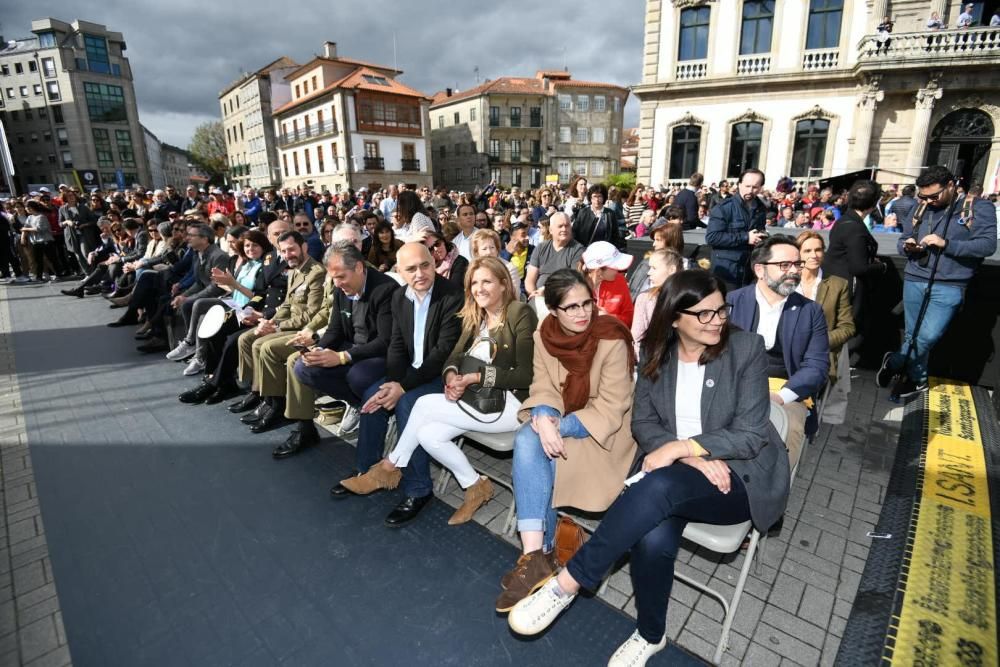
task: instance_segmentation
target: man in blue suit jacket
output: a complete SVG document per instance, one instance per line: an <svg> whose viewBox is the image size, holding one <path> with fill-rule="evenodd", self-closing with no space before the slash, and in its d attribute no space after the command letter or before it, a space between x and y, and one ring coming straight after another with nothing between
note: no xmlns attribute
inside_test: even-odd
<svg viewBox="0 0 1000 667"><path fill-rule="evenodd" d="M757 279L755 283L729 293L726 300L732 305L731 323L744 330L756 332L764 338L768 359L768 376L784 380L779 391L772 391L772 401L784 406L789 419L789 434L787 442L791 466L796 464L805 434L814 432L818 426L816 418L807 407L808 400L818 398L827 378L829 367L829 346L826 322L821 307L796 291L800 281L801 264L798 250L792 238L784 235L776 235L765 240L754 249L749 263Z"/></svg>

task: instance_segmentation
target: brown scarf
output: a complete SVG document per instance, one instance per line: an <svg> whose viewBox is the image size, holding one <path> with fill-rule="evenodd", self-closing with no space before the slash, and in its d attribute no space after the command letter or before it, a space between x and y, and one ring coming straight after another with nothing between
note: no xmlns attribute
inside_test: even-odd
<svg viewBox="0 0 1000 667"><path fill-rule="evenodd" d="M568 370L568 376L562 387L562 394L564 405L564 414L569 414L584 407L588 403L590 390L590 371L600 340L624 340L628 349L629 373L633 372L635 364L631 332L621 321L609 315L594 315L587 330L577 334L566 334L559 324L556 315L552 314L544 320L540 330L543 343L547 352L557 359Z"/></svg>

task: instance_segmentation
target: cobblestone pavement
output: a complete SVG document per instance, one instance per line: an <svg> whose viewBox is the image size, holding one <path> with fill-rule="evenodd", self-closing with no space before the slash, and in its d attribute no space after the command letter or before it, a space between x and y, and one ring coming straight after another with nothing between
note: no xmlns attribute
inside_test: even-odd
<svg viewBox="0 0 1000 667"><path fill-rule="evenodd" d="M759 573L752 569L722 665L833 665L871 542L866 535L877 522L895 451L900 413L876 389L870 372L855 373L846 423L837 426L823 425L813 443L805 450L781 531L765 540ZM9 336L10 322L4 287L0 286L0 517L0 665L69 665L70 656L59 608L34 484ZM722 609L714 600L678 581L674 586L668 617L669 638L702 658L710 659L721 629ZM731 595L744 555L719 556L701 549L683 550L677 565L678 571L710 583L712 587ZM636 614L627 565L612 574L600 597L629 614ZM477 513L475 519L500 536L512 495L498 486L496 498ZM470 445L466 448L475 467L509 480L510 457L500 458ZM452 481L442 499L456 507L463 501L459 487Z"/></svg>
<svg viewBox="0 0 1000 667"><path fill-rule="evenodd" d="M0 666L61 667L72 664L59 606L34 479L22 412L13 352L10 345L11 322L6 296L9 289L0 286Z"/></svg>
<svg viewBox="0 0 1000 667"><path fill-rule="evenodd" d="M886 400L885 390L879 394L871 372L855 370L846 421L840 426L822 425L813 443L806 447L792 491L781 531L765 539L759 574L752 568L721 665L833 665L868 553L870 539L866 535L877 522L894 457L902 411ZM719 602L678 581L674 586L668 613L668 636L674 642L709 661L721 631L723 611ZM690 545L680 555L676 570L708 584L731 597L743 562L743 554L722 556ZM627 564L612 574L600 597L634 617L635 605ZM511 499L510 492L497 486L495 499L479 510L474 519L517 545L516 539L502 534ZM510 460L469 445L465 449L475 468L504 479L510 479ZM462 502L461 488L452 480L442 500L457 508Z"/></svg>

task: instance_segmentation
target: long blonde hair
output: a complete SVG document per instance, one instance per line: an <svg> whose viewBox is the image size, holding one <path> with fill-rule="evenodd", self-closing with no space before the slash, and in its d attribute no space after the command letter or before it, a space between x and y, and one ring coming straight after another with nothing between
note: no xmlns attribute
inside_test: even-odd
<svg viewBox="0 0 1000 667"><path fill-rule="evenodd" d="M458 316L463 320L463 335L476 336L486 320L486 313L477 303L471 291L472 281L477 270L481 268L488 270L501 285L504 291L503 316L502 320L506 318L506 309L516 298L510 273L506 267L499 259L494 257L485 256L473 259L466 272L464 281L465 295L465 302Z"/></svg>

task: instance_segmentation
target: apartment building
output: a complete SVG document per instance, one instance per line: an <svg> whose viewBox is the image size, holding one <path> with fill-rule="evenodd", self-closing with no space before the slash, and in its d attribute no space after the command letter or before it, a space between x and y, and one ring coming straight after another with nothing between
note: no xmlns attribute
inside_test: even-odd
<svg viewBox="0 0 1000 667"><path fill-rule="evenodd" d="M283 187L307 186L320 191L338 192L346 189L373 188L395 183L418 187L431 186L431 163L428 109L431 98L397 81L402 72L393 68L339 56L335 42L325 42L323 53L288 75L292 100L273 111Z"/></svg>
<svg viewBox="0 0 1000 667"><path fill-rule="evenodd" d="M219 98L226 141L229 176L234 187L265 187L281 182L277 149L272 115L273 109L284 105L291 100L291 85L284 77L301 67L287 56L282 56L254 72L246 74L220 92Z"/></svg>
<svg viewBox="0 0 1000 667"><path fill-rule="evenodd" d="M139 120L130 65L125 55L126 45L122 33L112 31L103 25L80 20L69 23L50 18L32 21L30 37L0 42L0 109L15 168L14 185L21 191L38 186L75 182L77 172L85 172L93 179L82 185L112 187L121 182L148 184L152 182L143 129Z"/></svg>
<svg viewBox="0 0 1000 667"><path fill-rule="evenodd" d="M431 140L435 161L435 184L461 190L469 190L492 179L506 187L537 188L550 175L557 175L560 182L567 183L574 174L584 174L596 182L619 170L624 105L628 95L628 89L608 83L573 80L569 71L538 71L534 77L501 77L466 91L445 90L436 94L431 105Z"/></svg>
<svg viewBox="0 0 1000 667"><path fill-rule="evenodd" d="M966 185L981 183L995 191L1000 154L1000 28L988 26L995 3L974 2L974 24L968 28L955 28L965 2L938 0L715 0L646 0L643 80L632 89L640 100L640 147L637 180L655 185L684 182L693 171L702 171L710 181L735 177L749 166L765 170L769 186L785 175L799 182L877 166L880 180L892 183L912 182L924 166L942 163L955 171ZM927 18L936 10L950 29L927 30ZM875 28L888 15L896 21L891 35L879 36Z"/></svg>

